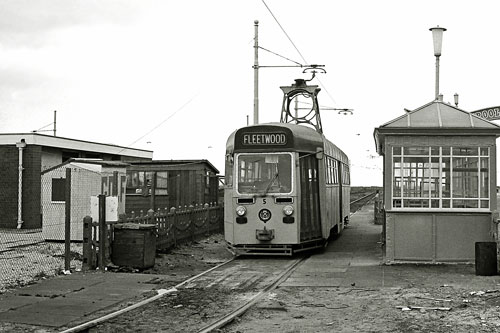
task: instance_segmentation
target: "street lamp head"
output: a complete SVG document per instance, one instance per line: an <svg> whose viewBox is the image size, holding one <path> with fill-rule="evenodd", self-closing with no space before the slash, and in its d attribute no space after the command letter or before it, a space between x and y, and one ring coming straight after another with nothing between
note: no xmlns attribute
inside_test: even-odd
<svg viewBox="0 0 500 333"><path fill-rule="evenodd" d="M437 27L431 28L428 30L432 31L433 40L434 48L434 55L437 57L441 56L442 43L442 39L443 33L447 29L438 26Z"/></svg>

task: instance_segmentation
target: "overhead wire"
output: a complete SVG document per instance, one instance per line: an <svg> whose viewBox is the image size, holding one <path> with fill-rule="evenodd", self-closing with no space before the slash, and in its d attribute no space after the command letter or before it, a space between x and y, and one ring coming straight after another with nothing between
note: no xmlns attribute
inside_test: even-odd
<svg viewBox="0 0 500 333"><path fill-rule="evenodd" d="M154 131L170 119L175 115L182 110L195 99L198 95L199 94L197 94L193 96L186 102L174 112L171 114L166 118L160 122L154 127L147 132L131 143L126 147L121 150L120 152L130 147L148 135Z"/></svg>
<svg viewBox="0 0 500 333"><path fill-rule="evenodd" d="M265 0L261 0L264 5L267 9L278 25L292 45L305 63L307 64L308 63L305 58L290 37L269 7L266 3ZM329 97L334 103L335 104L337 104L336 100L333 97L325 86L319 78L317 78L321 86L325 91Z"/></svg>

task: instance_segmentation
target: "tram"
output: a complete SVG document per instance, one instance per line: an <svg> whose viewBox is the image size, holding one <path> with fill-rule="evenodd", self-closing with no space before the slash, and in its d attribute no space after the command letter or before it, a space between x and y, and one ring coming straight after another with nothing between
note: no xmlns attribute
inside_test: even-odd
<svg viewBox="0 0 500 333"><path fill-rule="evenodd" d="M291 255L298 252L323 247L331 235L341 233L349 219L350 185L349 160L346 154L323 135L319 116L319 108L313 119L307 118L290 117L290 100L297 94L315 96L319 90L316 86L307 86L303 80L296 80L297 84L287 87L281 87L285 92L284 106L280 123L268 123L249 126L238 129L229 136L226 147L225 184L224 199L225 239L236 254L257 255Z"/></svg>

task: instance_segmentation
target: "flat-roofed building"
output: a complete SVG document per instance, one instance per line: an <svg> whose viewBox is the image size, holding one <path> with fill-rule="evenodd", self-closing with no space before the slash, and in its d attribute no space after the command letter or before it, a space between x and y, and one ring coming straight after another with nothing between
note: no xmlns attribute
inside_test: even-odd
<svg viewBox="0 0 500 333"><path fill-rule="evenodd" d="M41 228L42 219L41 198L41 175L43 171L67 161L72 158L100 159L106 161L119 161L123 162L140 161L151 161L154 153L148 150L136 149L114 145L34 133L0 134L0 228Z"/></svg>

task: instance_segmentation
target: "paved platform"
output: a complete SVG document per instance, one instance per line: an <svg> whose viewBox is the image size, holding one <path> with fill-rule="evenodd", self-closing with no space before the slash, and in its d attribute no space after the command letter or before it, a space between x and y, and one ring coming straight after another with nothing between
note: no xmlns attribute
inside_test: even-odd
<svg viewBox="0 0 500 333"><path fill-rule="evenodd" d="M500 280L499 276L475 276L475 265L455 264L444 265L418 264L384 265L382 241L382 225L374 225L374 216L373 205L367 205L351 216L349 225L336 240L331 241L323 253L313 255L295 271L291 275L280 287L345 287L368 288L405 288L415 286L452 286L460 288L468 288L473 290L490 289L494 286L498 286Z"/></svg>
<svg viewBox="0 0 500 333"><path fill-rule="evenodd" d="M114 305L140 296L146 292L151 291L158 286L154 283L160 276L150 274L108 273L92 272L94 273L80 273L48 279L26 287L4 294L0 296L0 332L2 322L5 322L52 327L60 327L77 320L83 319L90 314Z"/></svg>
<svg viewBox="0 0 500 333"><path fill-rule="evenodd" d="M373 208L369 205L364 207L350 217L350 222L348 226L337 239L330 241L327 247L323 253L313 255L292 274L281 286L286 287L305 287L309 286L336 287L358 285L370 286L384 284L384 279L376 278L384 273L382 264L383 258L381 240L382 226L373 224Z"/></svg>

